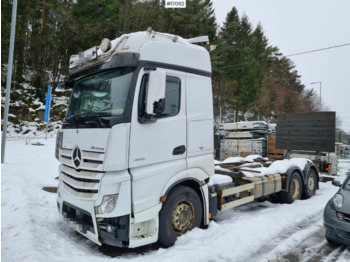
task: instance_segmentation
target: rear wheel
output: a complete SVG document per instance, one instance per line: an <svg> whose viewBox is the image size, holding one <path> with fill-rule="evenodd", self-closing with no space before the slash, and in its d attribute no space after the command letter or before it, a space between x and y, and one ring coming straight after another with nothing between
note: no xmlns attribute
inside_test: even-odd
<svg viewBox="0 0 350 262"><path fill-rule="evenodd" d="M178 236L180 236L195 227L199 227L201 223L203 210L201 202L199 197L197 193L191 188L184 186L178 186L170 192L166 201L163 205L162 209L160 213L159 222L159 236L158 240L160 244L166 247L172 246L175 242Z"/></svg>
<svg viewBox="0 0 350 262"><path fill-rule="evenodd" d="M287 192L280 192L280 198L283 203L287 203L289 204L294 202L294 200L299 199L301 198L302 192L302 181L300 176L298 172L294 172L292 173L287 186Z"/></svg>
<svg viewBox="0 0 350 262"><path fill-rule="evenodd" d="M308 172L306 179L306 183L303 188L303 199L307 199L315 195L316 190L317 186L317 175L315 170L314 169L310 169Z"/></svg>

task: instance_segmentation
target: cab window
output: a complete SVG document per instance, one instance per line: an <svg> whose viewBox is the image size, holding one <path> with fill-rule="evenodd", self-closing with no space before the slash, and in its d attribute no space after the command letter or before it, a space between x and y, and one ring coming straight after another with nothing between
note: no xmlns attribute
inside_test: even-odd
<svg viewBox="0 0 350 262"><path fill-rule="evenodd" d="M166 78L165 101L164 111L162 113L154 115L153 118L159 119L174 116L178 114L180 110L181 80L175 77L167 76ZM146 97L148 85L148 74L144 75L142 80L139 98L138 111L139 120L146 117L146 113L145 112L147 97Z"/></svg>

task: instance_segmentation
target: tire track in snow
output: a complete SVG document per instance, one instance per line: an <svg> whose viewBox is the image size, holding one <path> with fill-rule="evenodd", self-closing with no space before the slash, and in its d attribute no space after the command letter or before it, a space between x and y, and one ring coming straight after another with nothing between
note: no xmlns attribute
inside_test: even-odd
<svg viewBox="0 0 350 262"><path fill-rule="evenodd" d="M273 240L269 243L262 246L256 253L252 255L252 261L284 262L318 262L322 261L333 262L341 262L350 261L350 247L340 246L329 244L325 238L325 231L323 227L323 212L319 212L313 216L306 218L297 226L285 231L280 237Z"/></svg>
<svg viewBox="0 0 350 262"><path fill-rule="evenodd" d="M329 244L326 240L324 236L324 230L322 226L316 233L302 240L299 245L296 246L286 254L282 258L286 261L314 262L325 261L331 262L339 261L342 254L346 255L347 252L345 246L337 246Z"/></svg>

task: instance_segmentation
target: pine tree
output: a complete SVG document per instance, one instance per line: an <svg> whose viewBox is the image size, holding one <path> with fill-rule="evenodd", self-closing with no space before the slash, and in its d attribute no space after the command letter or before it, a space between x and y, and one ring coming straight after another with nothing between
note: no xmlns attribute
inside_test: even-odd
<svg viewBox="0 0 350 262"><path fill-rule="evenodd" d="M186 8L181 8L173 9L164 7L164 0L162 6L163 13L162 15L165 21L163 31L181 36L185 38L191 38L200 36L204 35L208 35L211 42L216 39L216 30L217 26L213 6L211 0L186 0Z"/></svg>
<svg viewBox="0 0 350 262"><path fill-rule="evenodd" d="M155 30L158 30L162 27L163 21L160 16L160 5L159 0L138 1L136 0L125 0L120 9L118 17L118 24L119 34L129 33L139 31L143 31L150 27Z"/></svg>
<svg viewBox="0 0 350 262"><path fill-rule="evenodd" d="M74 49L69 51L76 53L84 50L96 45L99 45L103 38L108 38L113 39L117 37L117 30L118 14L121 3L121 1L115 0L79 0L73 2L71 11L72 13L73 30L75 37L71 39Z"/></svg>
<svg viewBox="0 0 350 262"><path fill-rule="evenodd" d="M231 104L231 109L234 109L242 111L247 111L251 105L257 98L262 85L263 76L261 67L259 60L262 54L261 49L259 52L259 45L264 46L259 42L263 40L263 38L258 36L259 31L256 31L254 35L252 27L247 16L244 14L240 20L237 9L234 7L228 14L220 32L220 36L224 44L218 46L217 52L221 52L224 57L224 71L223 75L228 79L230 83L234 83L234 88L232 88L227 96L234 100L236 104Z"/></svg>

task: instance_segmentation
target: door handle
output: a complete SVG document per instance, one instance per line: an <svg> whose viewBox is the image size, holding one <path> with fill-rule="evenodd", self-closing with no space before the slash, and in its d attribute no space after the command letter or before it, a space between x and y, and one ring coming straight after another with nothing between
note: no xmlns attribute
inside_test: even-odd
<svg viewBox="0 0 350 262"><path fill-rule="evenodd" d="M181 146L175 147L173 151L173 155L180 155L184 153L185 153L186 149L187 148L183 145Z"/></svg>

